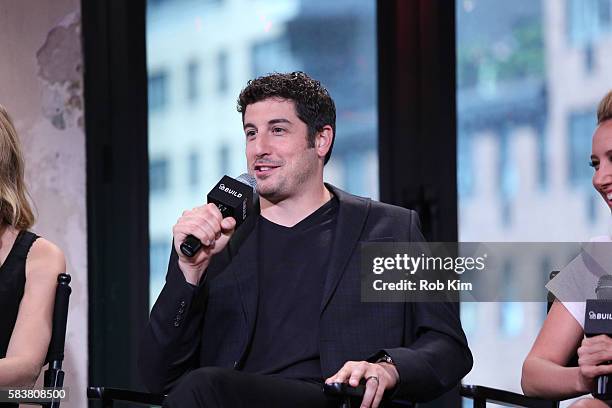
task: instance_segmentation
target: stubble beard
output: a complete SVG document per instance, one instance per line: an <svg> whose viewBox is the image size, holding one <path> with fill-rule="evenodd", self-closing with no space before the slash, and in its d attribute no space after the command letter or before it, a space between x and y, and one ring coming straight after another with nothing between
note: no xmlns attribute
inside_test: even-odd
<svg viewBox="0 0 612 408"><path fill-rule="evenodd" d="M301 188L313 177L316 172L316 162L309 160L308 156L312 148L306 148L298 162L292 165L285 164L281 169L288 170L289 175L280 174L271 176L279 179L267 186L263 183L259 184L257 189L259 196L271 202L275 203L287 198L298 193Z"/></svg>

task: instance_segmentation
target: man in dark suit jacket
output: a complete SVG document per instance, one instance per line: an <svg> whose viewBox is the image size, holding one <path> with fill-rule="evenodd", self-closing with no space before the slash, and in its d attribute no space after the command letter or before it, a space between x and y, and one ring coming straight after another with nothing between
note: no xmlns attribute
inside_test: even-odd
<svg viewBox="0 0 612 408"><path fill-rule="evenodd" d="M152 311L141 350L140 363L145 383L152 392L170 392L165 404L169 407L303 406L308 407L335 406L321 391L321 382L346 382L353 386L365 381L366 391L361 406L377 408L385 391L395 398L422 401L434 398L455 386L472 367L472 358L458 316L456 303L361 303L360 242L408 242L423 241L416 212L351 195L323 182L323 168L331 153L335 129L335 107L332 99L320 83L301 73L268 75L249 82L239 97L239 110L243 116L249 172L257 179L260 213L250 216L234 235L235 220L223 217L213 204L186 211L174 227L174 249L170 259L166 283ZM186 257L177 249L188 234L196 236L205 245L193 258Z"/></svg>

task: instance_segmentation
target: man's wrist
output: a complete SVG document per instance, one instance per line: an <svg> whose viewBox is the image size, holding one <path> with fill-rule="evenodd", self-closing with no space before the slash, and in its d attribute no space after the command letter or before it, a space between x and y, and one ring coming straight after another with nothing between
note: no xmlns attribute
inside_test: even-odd
<svg viewBox="0 0 612 408"><path fill-rule="evenodd" d="M208 262L202 265L196 265L185 263L179 259L178 264L179 268L183 274L186 281L188 283L195 286L198 286L201 279L208 265Z"/></svg>
<svg viewBox="0 0 612 408"><path fill-rule="evenodd" d="M391 356L385 353L378 358L375 363L379 365L385 369L395 380L395 386L399 381L399 373L395 364Z"/></svg>
<svg viewBox="0 0 612 408"><path fill-rule="evenodd" d="M399 383L400 377L396 365L385 362L380 362L375 364L379 365L388 373L390 377L394 379L394 381L391 388L394 388Z"/></svg>
<svg viewBox="0 0 612 408"><path fill-rule="evenodd" d="M395 364L393 360L387 353L384 354L376 360L376 363L387 363L392 365L395 366Z"/></svg>

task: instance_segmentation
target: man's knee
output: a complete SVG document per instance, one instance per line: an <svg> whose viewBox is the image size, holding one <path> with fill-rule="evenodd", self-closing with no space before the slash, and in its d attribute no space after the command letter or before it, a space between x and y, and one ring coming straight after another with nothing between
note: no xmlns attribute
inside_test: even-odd
<svg viewBox="0 0 612 408"><path fill-rule="evenodd" d="M185 376L180 382L179 385L192 389L195 388L202 388L215 389L219 388L222 384L228 380L229 374L234 371L230 369L217 367L203 367L192 371Z"/></svg>
<svg viewBox="0 0 612 408"><path fill-rule="evenodd" d="M230 374L233 370L224 368L214 367L203 367L190 372L183 377L169 394L164 405L168 407L178 407L182 406L189 407L213 407L217 406L217 401L216 394L228 380Z"/></svg>

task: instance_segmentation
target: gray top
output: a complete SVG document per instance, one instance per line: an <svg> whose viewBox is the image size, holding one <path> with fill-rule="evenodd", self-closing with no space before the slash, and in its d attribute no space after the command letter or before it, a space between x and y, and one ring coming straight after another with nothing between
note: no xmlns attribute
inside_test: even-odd
<svg viewBox="0 0 612 408"><path fill-rule="evenodd" d="M565 267L545 286L567 309L583 328L584 327L585 299L597 299L595 291L600 277L605 274L612 274L612 241L609 236L593 238L589 243L585 243L580 254Z"/></svg>

